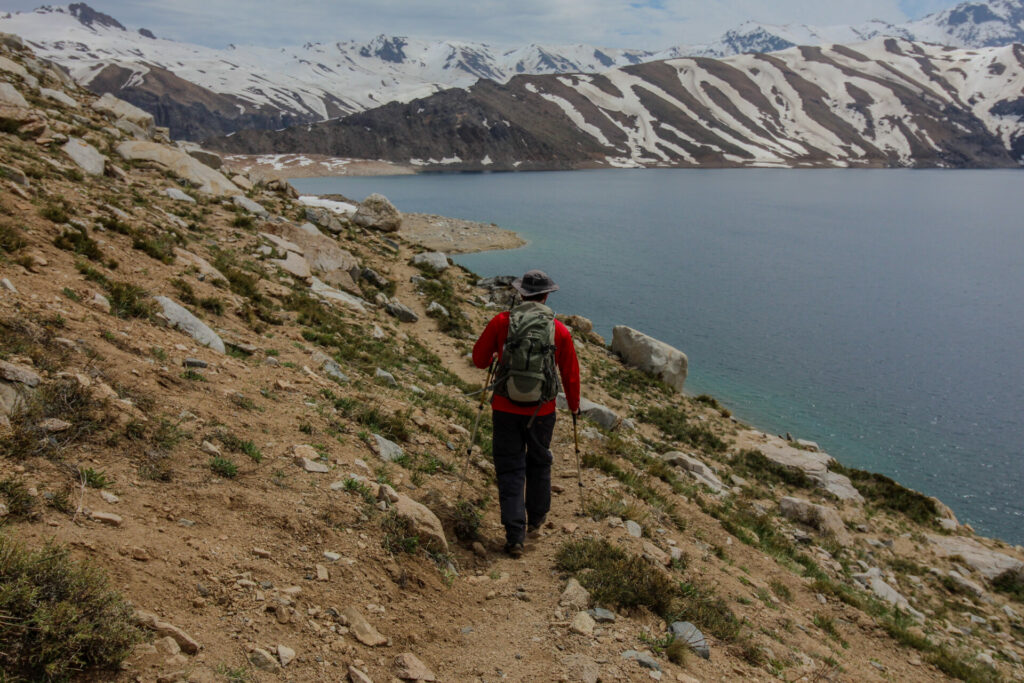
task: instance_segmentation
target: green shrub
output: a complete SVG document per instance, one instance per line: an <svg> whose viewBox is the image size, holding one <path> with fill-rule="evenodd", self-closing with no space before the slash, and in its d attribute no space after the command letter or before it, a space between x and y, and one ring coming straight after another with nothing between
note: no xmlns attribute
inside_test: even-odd
<svg viewBox="0 0 1024 683"><path fill-rule="evenodd" d="M212 471L216 474L225 478L234 478L237 474L238 470L236 465L229 459L217 456L211 459L209 464Z"/></svg>
<svg viewBox="0 0 1024 683"><path fill-rule="evenodd" d="M42 217L55 223L61 224L68 222L69 218L66 206L62 203L49 203L41 208L39 212Z"/></svg>
<svg viewBox="0 0 1024 683"><path fill-rule="evenodd" d="M475 541L479 539L479 531L483 516L480 510L467 501L460 501L455 505L454 516L454 531L457 538L463 541Z"/></svg>
<svg viewBox="0 0 1024 683"><path fill-rule="evenodd" d="M597 604L621 608L646 607L669 623L680 620L691 621L722 640L733 641L738 636L741 623L723 600L704 588L692 583L677 583L669 574L651 566L646 560L602 539L589 538L565 543L560 547L556 557L558 569L575 573L581 584L588 589Z"/></svg>
<svg viewBox="0 0 1024 683"><path fill-rule="evenodd" d="M165 264L169 265L175 262L174 247L174 240L165 235L149 236L145 236L140 233L136 232L133 239L133 248L139 250L153 258Z"/></svg>
<svg viewBox="0 0 1024 683"><path fill-rule="evenodd" d="M1024 603L1024 569L1019 568L1017 569L1010 569L997 576L992 582L992 586L995 590L1006 594L1016 601Z"/></svg>
<svg viewBox="0 0 1024 683"><path fill-rule="evenodd" d="M94 397L89 389L81 386L74 379L63 379L41 385L10 418L11 426L6 438L0 440L0 455L20 460L36 456L57 458L66 448L83 440L100 429L105 417L100 402ZM42 421L49 418L58 418L71 424L67 429L54 433L48 433L39 426Z"/></svg>
<svg viewBox="0 0 1024 683"><path fill-rule="evenodd" d="M415 531L415 526L412 521L393 512L389 512L382 520L381 524L384 534L382 543L384 548L393 554L405 553L412 554L416 552L420 546L420 540Z"/></svg>
<svg viewBox="0 0 1024 683"><path fill-rule="evenodd" d="M108 486L112 483L104 471L98 471L91 468L80 469L80 476L84 481L87 486L94 488L102 489Z"/></svg>
<svg viewBox="0 0 1024 683"><path fill-rule="evenodd" d="M11 223L6 220L0 221L0 252L9 253L14 253L25 247L27 243L21 231Z"/></svg>
<svg viewBox="0 0 1024 683"><path fill-rule="evenodd" d="M886 476L879 474L846 467L836 464L829 467L832 471L846 475L864 498L872 504L904 515L916 523L928 526L935 526L939 511L933 499L903 486Z"/></svg>
<svg viewBox="0 0 1024 683"><path fill-rule="evenodd" d="M67 548L49 544L37 550L28 550L23 545L0 534L0 644L0 679L12 683L67 680L82 673L94 673L100 670L115 672L139 639L139 634L130 621L131 609L121 596L110 588L105 574L91 563L71 561Z"/></svg>
<svg viewBox="0 0 1024 683"><path fill-rule="evenodd" d="M54 239L54 245L61 249L82 255L93 261L102 261L104 257L101 249L96 241L89 237L84 229L78 228L70 228L65 230Z"/></svg>
<svg viewBox="0 0 1024 683"><path fill-rule="evenodd" d="M747 449L740 452L733 461L733 467L735 472L740 475L747 475L761 483L781 483L800 488L808 489L813 488L814 484L802 469L778 464L769 459L760 451L753 449Z"/></svg>
<svg viewBox="0 0 1024 683"><path fill-rule="evenodd" d="M28 488L22 480L13 478L6 478L0 482L0 494L3 498L10 516L16 518L24 518L31 517L35 511L35 498L29 493Z"/></svg>
<svg viewBox="0 0 1024 683"><path fill-rule="evenodd" d="M148 298L148 294L143 288L124 282L108 282L106 289L111 306L111 313L120 318L152 318L155 313L154 303Z"/></svg>

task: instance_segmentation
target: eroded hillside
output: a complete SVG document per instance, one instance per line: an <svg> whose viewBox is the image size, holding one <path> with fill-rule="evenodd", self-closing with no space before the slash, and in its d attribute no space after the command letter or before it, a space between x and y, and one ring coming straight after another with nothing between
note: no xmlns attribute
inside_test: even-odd
<svg viewBox="0 0 1024 683"><path fill-rule="evenodd" d="M217 171L218 159L172 146L144 113L109 98L99 101L4 37L0 90L0 397L4 413L0 448L0 665L10 681L72 678L127 681L650 680L988 681L1021 679L1021 549L978 537L940 504L882 477L843 468L812 445L762 434L735 420L710 397L688 397L623 364L580 318L572 318L589 406L581 426L582 488L578 486L570 420L561 418L555 436L554 509L521 561L503 556L485 417L464 485L460 482L482 373L465 360L474 335L508 297L500 282L483 282L390 230L400 218L377 198L357 207L307 208L284 182ZM81 567L99 567L110 583L91 573L61 579Z"/></svg>

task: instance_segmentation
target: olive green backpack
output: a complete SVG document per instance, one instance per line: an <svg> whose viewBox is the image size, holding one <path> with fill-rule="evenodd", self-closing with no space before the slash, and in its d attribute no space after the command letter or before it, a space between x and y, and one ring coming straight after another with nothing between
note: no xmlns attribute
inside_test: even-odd
<svg viewBox="0 0 1024 683"><path fill-rule="evenodd" d="M549 307L537 302L524 302L510 310L509 328L495 382L495 393L506 398L515 404L525 406L539 406L555 398L560 390L555 357L555 336L554 313Z"/></svg>

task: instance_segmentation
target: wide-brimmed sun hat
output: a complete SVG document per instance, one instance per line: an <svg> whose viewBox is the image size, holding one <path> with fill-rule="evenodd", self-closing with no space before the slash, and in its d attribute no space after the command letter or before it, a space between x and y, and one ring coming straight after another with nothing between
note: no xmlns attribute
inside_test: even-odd
<svg viewBox="0 0 1024 683"><path fill-rule="evenodd" d="M546 273L540 270L530 270L521 277L516 279L512 282L512 287L525 296L532 296L557 291L559 287Z"/></svg>

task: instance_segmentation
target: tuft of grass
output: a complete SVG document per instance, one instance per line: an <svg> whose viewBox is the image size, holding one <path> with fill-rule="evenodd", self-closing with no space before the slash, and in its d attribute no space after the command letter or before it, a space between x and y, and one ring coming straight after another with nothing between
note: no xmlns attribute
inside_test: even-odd
<svg viewBox="0 0 1024 683"><path fill-rule="evenodd" d="M651 407L643 413L643 420L657 427L667 436L677 441L686 443L698 449L709 452L717 452L725 450L726 446L725 442L707 426L703 424L691 422L683 411L672 407Z"/></svg>
<svg viewBox="0 0 1024 683"><path fill-rule="evenodd" d="M483 517L482 512L479 510L468 501L460 501L455 505L454 516L454 531L457 538L463 541L470 542L478 540L480 536L479 532Z"/></svg>
<svg viewBox="0 0 1024 683"><path fill-rule="evenodd" d="M100 430L105 418L100 403L87 388L80 386L74 379L63 379L41 385L35 393L25 398L24 402L10 417L11 426L6 438L0 440L0 455L20 460L36 456L56 458L67 448L86 439L90 435ZM39 424L47 418L58 418L72 424L68 429L57 433L49 433L40 428Z"/></svg>
<svg viewBox="0 0 1024 683"><path fill-rule="evenodd" d="M35 509L35 499L29 492L24 482L19 479L11 478L0 480L0 494L3 498L8 509L8 514L15 518L27 518L33 516Z"/></svg>
<svg viewBox="0 0 1024 683"><path fill-rule="evenodd" d="M415 526L412 521L393 512L389 512L381 521L381 526L384 533L382 544L384 548L393 554L405 553L413 554L420 548L420 540L415 531Z"/></svg>
<svg viewBox="0 0 1024 683"><path fill-rule="evenodd" d="M732 412L725 408L713 397L707 394L702 394L693 399L698 403L705 405L719 412L724 417L730 417Z"/></svg>
<svg viewBox="0 0 1024 683"><path fill-rule="evenodd" d="M791 590L783 583L779 579L774 579L769 582L769 585L775 595L784 602L788 603L792 602L793 596Z"/></svg>
<svg viewBox="0 0 1024 683"><path fill-rule="evenodd" d="M105 573L90 562L73 562L67 548L50 543L33 551L0 533L0 640L3 644L0 654L0 679L10 683L26 683L34 681L60 681L84 674L96 675L100 671L108 671L111 678L141 636L130 621L131 607L120 595L111 589Z"/></svg>
<svg viewBox="0 0 1024 683"><path fill-rule="evenodd" d="M210 460L209 465L211 470L216 474L222 477L230 479L235 477L238 471L237 466L229 459L222 457L215 457Z"/></svg>
<svg viewBox="0 0 1024 683"><path fill-rule="evenodd" d="M140 232L136 232L133 237L133 248L140 251L157 260L167 265L173 264L175 260L174 250L175 240L171 237L165 234L153 236L148 236L144 235Z"/></svg>
<svg viewBox="0 0 1024 683"><path fill-rule="evenodd" d="M252 440L243 440L231 433L226 433L219 438L225 446L233 451L243 453L256 463L260 463L264 456Z"/></svg>
<svg viewBox="0 0 1024 683"><path fill-rule="evenodd" d="M684 666L690 651L689 645L683 640L673 638L665 648L665 655L669 661L679 666Z"/></svg>
<svg viewBox="0 0 1024 683"><path fill-rule="evenodd" d="M201 382L205 382L206 378L199 372L195 369L189 368L181 373L180 376L183 379L191 381Z"/></svg>
<svg viewBox="0 0 1024 683"><path fill-rule="evenodd" d="M440 313L430 313L438 322L438 328L443 332L458 339L472 332L470 323L462 309L460 300L450 280L442 276L437 279L430 279L418 285L418 289L424 293L428 301L436 302L445 308L449 314L446 316Z"/></svg>
<svg viewBox="0 0 1024 683"><path fill-rule="evenodd" d="M376 501L371 489L366 483L353 478L345 479L344 486L344 491L357 494L369 505L373 505Z"/></svg>
<svg viewBox="0 0 1024 683"><path fill-rule="evenodd" d="M992 582L992 587L997 591L1005 594L1018 602L1024 603L1024 569L1019 568L1015 569L1010 569L997 576Z"/></svg>
<svg viewBox="0 0 1024 683"><path fill-rule="evenodd" d="M75 227L66 229L55 238L53 243L58 248L84 256L92 261L103 262L104 256L97 242L88 236L85 229Z"/></svg>
<svg viewBox="0 0 1024 683"><path fill-rule="evenodd" d="M741 623L722 598L714 596L713 592L693 583L681 583L674 580L668 573L653 567L644 559L602 539L589 538L562 544L556 556L556 564L560 570L576 573L578 579L591 593L596 603L621 608L646 607L669 623L682 620L690 621L713 635L727 641L733 641L738 637Z"/></svg>
<svg viewBox="0 0 1024 683"><path fill-rule="evenodd" d="M83 468L79 470L80 476L84 481L86 485L92 488L103 489L110 485L113 482L107 476L104 470L98 471L91 468Z"/></svg>
<svg viewBox="0 0 1024 683"><path fill-rule="evenodd" d="M11 254L18 252L25 247L27 243L21 231L11 223L6 220L0 221L0 252Z"/></svg>
<svg viewBox="0 0 1024 683"><path fill-rule="evenodd" d="M44 218L58 224L67 223L70 218L66 207L64 203L51 202L47 204L39 210L39 214Z"/></svg>
<svg viewBox="0 0 1024 683"><path fill-rule="evenodd" d="M148 297L148 293L141 287L124 282L115 282L111 281L106 283L106 288L111 307L111 313L120 318L143 318L148 319L153 317L155 313L155 305Z"/></svg>

